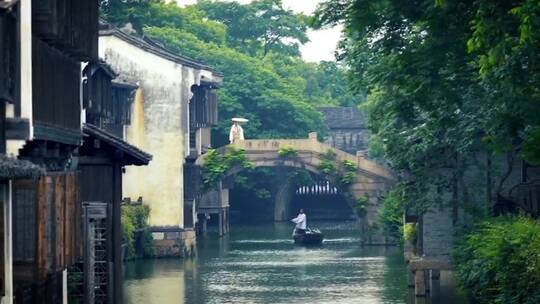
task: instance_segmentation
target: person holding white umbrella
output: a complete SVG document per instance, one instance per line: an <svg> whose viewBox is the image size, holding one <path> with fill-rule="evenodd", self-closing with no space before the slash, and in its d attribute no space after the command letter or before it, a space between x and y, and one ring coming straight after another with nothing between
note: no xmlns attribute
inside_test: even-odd
<svg viewBox="0 0 540 304"><path fill-rule="evenodd" d="M242 122L248 122L248 120L244 118L232 118L233 124L230 130L229 139L231 144L233 144L239 141L244 140L244 133L243 129L240 124Z"/></svg>

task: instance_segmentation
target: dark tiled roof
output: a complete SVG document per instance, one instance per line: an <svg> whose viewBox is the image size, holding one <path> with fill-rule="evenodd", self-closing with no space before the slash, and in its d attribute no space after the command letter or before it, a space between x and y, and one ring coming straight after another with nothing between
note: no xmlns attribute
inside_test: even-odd
<svg viewBox="0 0 540 304"><path fill-rule="evenodd" d="M123 165L147 165L152 159L152 155L147 153L132 145L120 138L91 124L85 124L83 128L83 133L92 136L124 152L128 156L124 161Z"/></svg>
<svg viewBox="0 0 540 304"><path fill-rule="evenodd" d="M223 76L222 73L203 63L192 58L174 53L167 49L157 42L149 38L144 38L129 34L108 24L100 24L101 29L99 33L100 36L115 36L125 41L146 51L154 54L168 60L190 67L209 71L218 76Z"/></svg>
<svg viewBox="0 0 540 304"><path fill-rule="evenodd" d="M362 113L355 107L323 107L318 109L324 114L325 118L327 124L330 129L345 129L366 128L366 124L365 119Z"/></svg>
<svg viewBox="0 0 540 304"><path fill-rule="evenodd" d="M21 160L8 156L4 154L0 154L0 179L15 179L34 178L38 178L45 174L45 169L29 161L25 160Z"/></svg>
<svg viewBox="0 0 540 304"><path fill-rule="evenodd" d="M100 59L99 63L99 67L108 74L111 78L112 79L116 78L118 75L110 66L110 65L105 62L106 61Z"/></svg>

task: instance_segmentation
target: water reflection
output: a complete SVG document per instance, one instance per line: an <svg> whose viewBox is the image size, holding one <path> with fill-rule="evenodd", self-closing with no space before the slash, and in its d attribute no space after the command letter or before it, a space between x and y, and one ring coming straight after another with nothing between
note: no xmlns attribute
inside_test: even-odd
<svg viewBox="0 0 540 304"><path fill-rule="evenodd" d="M175 260L146 260L144 261L138 261L130 263L126 269L125 277L129 279L124 283L125 303L176 303L181 304L186 303L185 279L186 280L184 268Z"/></svg>
<svg viewBox="0 0 540 304"><path fill-rule="evenodd" d="M428 295L425 297L415 297L413 288L409 289L407 303L416 304L437 304L442 303L446 304L455 303L464 304L471 303L466 294L458 289L455 278L454 273L450 271L441 271L439 278L430 282Z"/></svg>
<svg viewBox="0 0 540 304"><path fill-rule="evenodd" d="M286 223L242 226L235 226L230 237L220 239L213 235L198 242L198 258L183 260L151 260L126 263L125 303L158 303L162 304L179 303L333 303L415 303L416 298L408 296L406 277L406 268L398 248L374 247L363 247L359 244L358 231L353 222L322 222L316 224L325 234L325 246L314 248L296 247L291 241L291 226ZM440 290L440 302L425 302L429 303L465 303L460 301L449 302L444 299L456 299L453 294L445 294L446 290L442 285L432 290ZM440 282L445 282L446 278L443 272Z"/></svg>

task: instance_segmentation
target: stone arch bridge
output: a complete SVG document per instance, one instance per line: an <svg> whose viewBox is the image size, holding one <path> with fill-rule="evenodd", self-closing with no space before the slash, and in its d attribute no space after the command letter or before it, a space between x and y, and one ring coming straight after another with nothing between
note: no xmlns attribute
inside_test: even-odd
<svg viewBox="0 0 540 304"><path fill-rule="evenodd" d="M256 167L290 167L304 169L321 176L320 165L328 151L333 151L336 163L348 161L356 165L357 170L355 179L347 190L354 198L369 197L366 209L366 215L358 219L364 232L364 242L375 244L383 244L387 242L381 233L370 229L377 216L380 200L396 182L396 178L391 170L370 160L366 159L364 154L360 152L354 155L339 150L318 141L316 133L310 133L308 139L278 139L256 140L246 140L236 143L231 147L244 150L249 161ZM218 213L220 218L220 229L223 234L228 232L228 209L229 205L228 192L232 185L222 182L219 190L204 196L197 209L199 213ZM287 207L285 201L277 199L274 211L274 220L288 220L284 211ZM279 155L279 151L284 148L294 150L297 154L293 157L284 157ZM239 172L242 168L233 168L226 176L232 176ZM196 161L200 165L204 165L204 155ZM217 150L223 154L227 153L227 147L223 147Z"/></svg>

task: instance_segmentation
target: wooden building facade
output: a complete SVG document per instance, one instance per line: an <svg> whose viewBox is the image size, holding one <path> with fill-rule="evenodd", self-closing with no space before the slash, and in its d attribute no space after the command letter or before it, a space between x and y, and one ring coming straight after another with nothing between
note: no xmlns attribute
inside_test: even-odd
<svg viewBox="0 0 540 304"><path fill-rule="evenodd" d="M21 0L18 40L20 50L20 75L16 75L21 93L15 100L10 114L16 128L7 139L21 142L16 149L9 151L22 159L43 167L46 173L38 179L13 181L13 279L15 290L15 303L58 303L65 299L68 273L67 269L82 258L82 207L79 194L79 182L80 174L73 165L72 156L82 141L80 94L82 61L97 61L97 40L98 2L94 0L71 1L59 0L31 1ZM31 35L25 35L23 23L30 21L32 25Z"/></svg>
<svg viewBox="0 0 540 304"><path fill-rule="evenodd" d="M0 2L0 130L0 198L2 202L2 237L0 288L3 303L60 303L67 298L67 279L78 275L67 272L80 264L84 266L82 270L84 298L82 303L121 303L121 237L120 211L122 166L147 164L151 156L122 141L122 128L129 120L130 95L134 86L122 83L113 84L114 73L98 61L98 0L67 1L63 0L14 0ZM80 68L85 65L88 82L85 91L90 93L81 99L82 73ZM100 237L106 237L104 260L97 260L96 244L104 244ZM88 124L83 127L85 119L99 126ZM105 210L104 219L97 210ZM98 264L103 262L106 267L98 269ZM88 112L84 118L81 105ZM109 127L115 134L106 132ZM90 255L94 260L87 264Z"/></svg>
<svg viewBox="0 0 540 304"><path fill-rule="evenodd" d="M77 158L80 175L80 197L85 211L86 230L83 272L85 276L82 292L78 295L73 295L72 300L78 296L82 297L82 303L122 303L122 246L123 242L121 220L122 186L122 167L132 165L147 165L152 157L148 154L129 144L112 134L91 124L85 124L83 129L85 137ZM96 218L96 213L101 214Z"/></svg>

